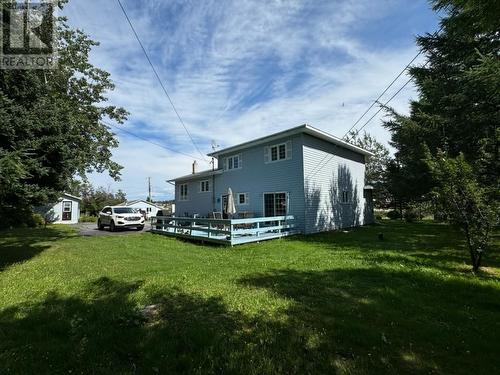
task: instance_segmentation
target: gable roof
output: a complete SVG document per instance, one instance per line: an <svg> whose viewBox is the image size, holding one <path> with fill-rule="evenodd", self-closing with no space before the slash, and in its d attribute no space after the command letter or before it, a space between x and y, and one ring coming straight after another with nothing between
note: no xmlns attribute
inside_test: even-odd
<svg viewBox="0 0 500 375"><path fill-rule="evenodd" d="M304 124L299 126L276 133L250 141L233 146L208 154L208 156L218 157L220 155L238 151L285 137L303 133L313 136L363 155L372 156L372 153L321 130L313 127L307 124Z"/></svg>
<svg viewBox="0 0 500 375"><path fill-rule="evenodd" d="M149 205L154 206L160 209L164 208L163 207L156 204L152 202L149 202L145 200L139 199L135 200L127 201L121 203L120 206L129 206L133 204L141 202Z"/></svg>

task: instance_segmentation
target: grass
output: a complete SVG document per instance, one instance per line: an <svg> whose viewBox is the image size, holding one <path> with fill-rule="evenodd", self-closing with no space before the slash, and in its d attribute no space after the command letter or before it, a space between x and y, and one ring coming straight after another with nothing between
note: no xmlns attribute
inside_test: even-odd
<svg viewBox="0 0 500 375"><path fill-rule="evenodd" d="M468 272L468 257L458 234L448 226L428 223L405 224L385 221L382 225L348 231L271 241L231 248L198 245L148 233L100 237L79 237L69 227L55 226L44 229L22 229L0 233L0 374L31 374L153 374L157 373L342 374L500 374L500 260L495 252L487 253L485 270L477 276ZM384 233L384 241L378 241L378 232ZM494 246L499 247L500 239L497 235Z"/></svg>

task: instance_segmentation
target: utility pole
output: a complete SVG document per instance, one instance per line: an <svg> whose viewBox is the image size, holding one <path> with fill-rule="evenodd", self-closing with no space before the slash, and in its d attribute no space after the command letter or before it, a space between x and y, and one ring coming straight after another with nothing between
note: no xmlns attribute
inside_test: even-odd
<svg viewBox="0 0 500 375"><path fill-rule="evenodd" d="M148 201L151 202L152 202L151 191L151 177L148 177Z"/></svg>

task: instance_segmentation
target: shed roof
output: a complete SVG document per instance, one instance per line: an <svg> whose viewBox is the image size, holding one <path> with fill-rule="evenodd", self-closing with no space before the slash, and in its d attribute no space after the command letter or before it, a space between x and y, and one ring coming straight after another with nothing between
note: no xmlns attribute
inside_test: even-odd
<svg viewBox="0 0 500 375"><path fill-rule="evenodd" d="M80 197L75 196L67 193L63 193L63 196L65 196L73 199L76 200L82 201L82 198Z"/></svg>

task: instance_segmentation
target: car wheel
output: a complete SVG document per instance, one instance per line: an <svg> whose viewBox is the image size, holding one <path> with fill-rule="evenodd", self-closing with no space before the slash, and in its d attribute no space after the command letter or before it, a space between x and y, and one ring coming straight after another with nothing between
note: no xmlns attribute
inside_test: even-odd
<svg viewBox="0 0 500 375"><path fill-rule="evenodd" d="M97 224L98 230L103 230L104 228L104 226L102 224L100 219L98 219Z"/></svg>
<svg viewBox="0 0 500 375"><path fill-rule="evenodd" d="M144 226L138 226L136 229L136 230L141 231L144 229Z"/></svg>
<svg viewBox="0 0 500 375"><path fill-rule="evenodd" d="M115 227L114 221L111 221L110 226L110 231L113 232L114 232L116 228Z"/></svg>

